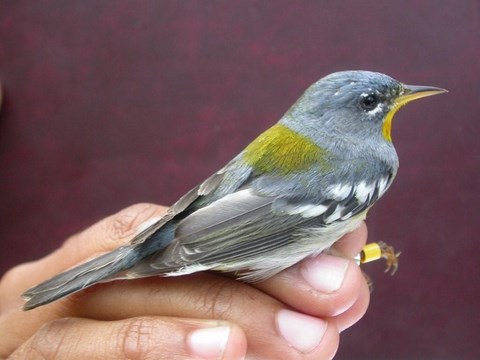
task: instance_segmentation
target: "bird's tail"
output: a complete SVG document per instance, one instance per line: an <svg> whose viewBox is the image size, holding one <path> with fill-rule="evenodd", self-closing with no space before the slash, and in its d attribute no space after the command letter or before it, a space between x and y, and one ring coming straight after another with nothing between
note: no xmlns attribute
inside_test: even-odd
<svg viewBox="0 0 480 360"><path fill-rule="evenodd" d="M139 255L134 246L126 245L106 254L93 259L83 264L66 271L26 291L22 296L26 301L23 308L25 310L30 310L42 305L49 303L90 286L98 282L114 278L116 274L130 268L138 261Z"/></svg>

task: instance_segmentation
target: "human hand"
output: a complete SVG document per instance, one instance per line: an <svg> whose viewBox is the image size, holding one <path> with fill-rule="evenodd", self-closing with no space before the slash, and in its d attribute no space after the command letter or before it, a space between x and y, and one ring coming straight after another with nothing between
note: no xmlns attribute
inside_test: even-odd
<svg viewBox="0 0 480 360"><path fill-rule="evenodd" d="M147 224L159 218L167 208L139 203L103 220L69 239L57 250L40 260L16 266L4 275L0 284L0 358L23 359L148 359L152 358L171 359L255 359L331 359L338 348L339 333L361 319L368 305L369 292L360 270L354 261L323 254L306 260L263 282L252 284L246 284L220 274L210 272L170 278L157 277L100 284L48 305L26 312L21 311L23 303L19 295L28 288L87 259L111 250L126 242ZM367 237L366 225L341 239L334 247L347 257L353 257L362 249Z"/></svg>

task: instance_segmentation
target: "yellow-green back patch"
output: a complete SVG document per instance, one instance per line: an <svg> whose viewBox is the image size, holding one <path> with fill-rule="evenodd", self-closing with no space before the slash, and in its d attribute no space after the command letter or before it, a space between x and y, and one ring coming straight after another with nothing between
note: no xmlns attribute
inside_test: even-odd
<svg viewBox="0 0 480 360"><path fill-rule="evenodd" d="M295 172L307 171L312 165L317 164L328 169L328 163L326 159L326 151L318 146L312 141L306 137L297 133L283 125L277 124L270 128L255 139L244 151L244 159L247 164L253 167L255 171L262 173L279 174L283 175Z"/></svg>

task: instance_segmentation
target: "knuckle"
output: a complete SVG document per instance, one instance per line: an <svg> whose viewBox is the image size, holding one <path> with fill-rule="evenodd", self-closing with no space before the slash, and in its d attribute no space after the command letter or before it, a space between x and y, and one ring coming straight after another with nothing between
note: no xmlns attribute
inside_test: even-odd
<svg viewBox="0 0 480 360"><path fill-rule="evenodd" d="M96 252L100 252L109 251L119 246L120 243L124 243L136 234L139 225L158 213L161 207L153 204L142 203L131 206L109 217L71 237L64 242L63 247L66 251L81 252L84 247L87 239L91 249Z"/></svg>
<svg viewBox="0 0 480 360"><path fill-rule="evenodd" d="M23 347L16 351L8 357L8 360L47 360L44 353L35 348L33 348L27 345Z"/></svg>
<svg viewBox="0 0 480 360"><path fill-rule="evenodd" d="M145 203L140 203L131 206L114 215L107 224L107 234L110 239L116 241L133 236L137 230L138 225L152 217L157 209L156 205Z"/></svg>
<svg viewBox="0 0 480 360"><path fill-rule="evenodd" d="M148 358L152 348L158 348L159 346L155 338L157 322L150 318L146 317L138 317L124 320L116 336L117 352L118 358L125 358L131 360L137 360Z"/></svg>
<svg viewBox="0 0 480 360"><path fill-rule="evenodd" d="M227 319L235 307L237 297L236 294L240 293L240 284L230 279L220 277L214 281L209 282L203 292L202 298L200 302L201 310L210 317L215 319Z"/></svg>
<svg viewBox="0 0 480 360"><path fill-rule="evenodd" d="M59 351L66 333L65 329L74 319L64 318L60 319L54 320L45 324L31 337L23 351L26 359L59 359Z"/></svg>

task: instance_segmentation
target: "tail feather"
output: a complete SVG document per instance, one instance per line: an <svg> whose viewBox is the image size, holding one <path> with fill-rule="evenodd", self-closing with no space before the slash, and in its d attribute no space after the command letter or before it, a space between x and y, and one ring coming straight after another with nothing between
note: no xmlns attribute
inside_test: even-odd
<svg viewBox="0 0 480 360"><path fill-rule="evenodd" d="M70 270L68 270L26 291L22 296L26 301L23 308L25 310L30 310L42 305L49 303L90 286L100 281L114 278L116 274L125 270L133 266L138 260L138 254L133 246L123 246L111 252L91 260Z"/></svg>

